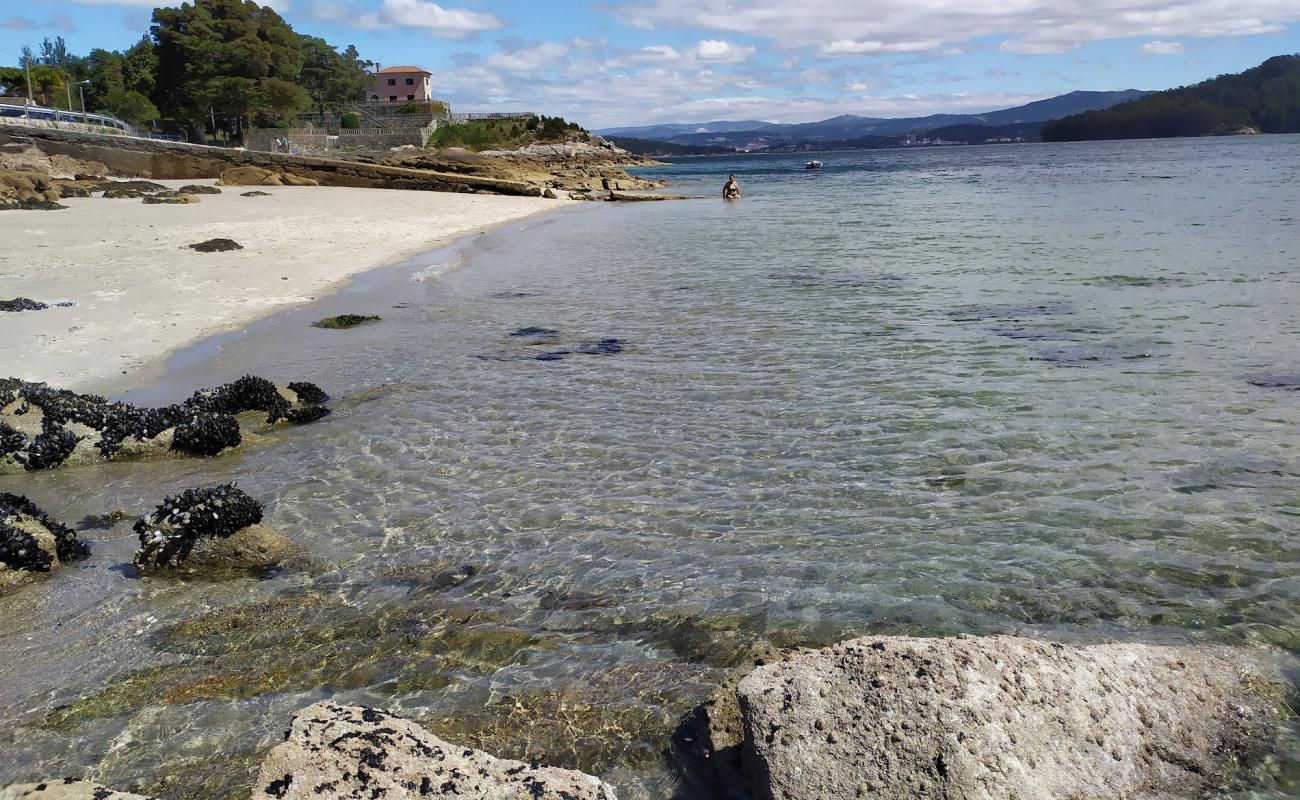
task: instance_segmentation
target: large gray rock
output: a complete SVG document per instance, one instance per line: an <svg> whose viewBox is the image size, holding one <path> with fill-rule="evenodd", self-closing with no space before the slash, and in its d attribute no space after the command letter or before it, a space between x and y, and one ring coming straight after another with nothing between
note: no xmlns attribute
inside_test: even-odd
<svg viewBox="0 0 1300 800"><path fill-rule="evenodd" d="M95 783L64 778L40 783L13 785L0 790L0 800L151 800L141 795L114 791Z"/></svg>
<svg viewBox="0 0 1300 800"><path fill-rule="evenodd" d="M1234 651L1124 644L1073 646L1014 637L948 638L867 637L758 668L737 685L745 732L744 758L754 796L776 800L837 800L841 798L1013 798L1035 800L1193 797L1228 780L1235 767L1260 755L1276 733L1289 689L1278 673Z"/></svg>
<svg viewBox="0 0 1300 800"><path fill-rule="evenodd" d="M429 796L444 796L475 800L617 800L611 787L593 777L577 771L541 767L518 761L499 759L485 753L447 743L415 723L375 709L319 703L297 712L285 742L274 748L263 763L251 798L285 798L289 800L324 800L358 797L392 800Z"/></svg>

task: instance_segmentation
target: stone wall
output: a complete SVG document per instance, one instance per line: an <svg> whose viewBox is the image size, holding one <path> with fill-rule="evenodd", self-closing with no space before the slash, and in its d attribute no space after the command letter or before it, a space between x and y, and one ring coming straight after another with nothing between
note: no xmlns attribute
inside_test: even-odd
<svg viewBox="0 0 1300 800"><path fill-rule="evenodd" d="M218 178L224 170L233 166L250 165L316 180L323 185L457 192L481 191L500 194L534 196L542 194L540 186L519 181L364 163L300 155L289 155L120 136L112 136L16 126L0 120L0 145L15 144L34 146L47 156L62 155L81 161L95 161L106 165L112 175L158 179Z"/></svg>
<svg viewBox="0 0 1300 800"><path fill-rule="evenodd" d="M284 138L289 139L290 153L326 155L333 150L386 150L390 148L405 145L423 146L436 127L436 123L425 127L392 129L378 128L342 129L335 136L323 130L311 128L288 129L272 128L256 128L245 131L244 144L251 150L272 153L279 152L275 145L276 140Z"/></svg>

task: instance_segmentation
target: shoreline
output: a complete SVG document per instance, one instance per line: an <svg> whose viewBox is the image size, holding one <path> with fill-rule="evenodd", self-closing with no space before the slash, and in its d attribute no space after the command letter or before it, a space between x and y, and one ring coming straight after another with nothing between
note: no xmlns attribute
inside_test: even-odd
<svg viewBox="0 0 1300 800"><path fill-rule="evenodd" d="M51 305L47 310L0 313L0 333L10 344L0 356L0 374L81 391L123 391L146 384L164 374L169 357L185 348L340 291L356 276L447 247L467 236L572 205L577 201L454 193L333 187L228 187L191 206L143 205L139 201L71 198L66 211L10 211L0 217L0 238L15 244L0 254L0 299L27 297ZM233 238L244 250L199 254L186 246L215 237ZM158 181L172 189L190 183L213 185L212 179ZM260 188L272 196L247 198L241 193Z"/></svg>

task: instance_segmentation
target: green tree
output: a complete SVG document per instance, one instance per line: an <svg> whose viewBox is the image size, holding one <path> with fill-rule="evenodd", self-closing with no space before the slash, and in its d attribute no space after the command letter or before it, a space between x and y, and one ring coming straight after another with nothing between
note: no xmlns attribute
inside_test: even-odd
<svg viewBox="0 0 1300 800"><path fill-rule="evenodd" d="M258 122L273 125L283 119L291 120L310 105L311 100L304 88L292 82L273 78L261 80L260 87Z"/></svg>
<svg viewBox="0 0 1300 800"><path fill-rule="evenodd" d="M149 96L153 94L157 81L159 62L155 42L146 34L143 38L123 54L122 70L123 72L124 88Z"/></svg>
<svg viewBox="0 0 1300 800"><path fill-rule="evenodd" d="M119 53L102 49L95 49L90 52L85 60L87 76L90 82L85 88L87 110L107 110L107 97L122 92L126 89L123 70L123 56Z"/></svg>
<svg viewBox="0 0 1300 800"><path fill-rule="evenodd" d="M324 115L326 111L341 112L350 104L364 99L372 77L365 70L372 62L363 61L355 47L350 45L341 53L323 39L303 35L301 39L302 47L302 64L298 81L307 91L319 114Z"/></svg>
<svg viewBox="0 0 1300 800"><path fill-rule="evenodd" d="M105 97L102 108L109 113L133 125L138 125L160 119L160 113L154 104L145 95L133 90L116 90Z"/></svg>
<svg viewBox="0 0 1300 800"><path fill-rule="evenodd" d="M155 8L151 31L157 46L158 65L154 99L163 113L194 133L208 126L233 132L241 131L244 121L263 109L268 93L261 90L261 82L271 79L292 82L297 76L301 62L301 39L276 12L248 0L196 0L176 8Z"/></svg>

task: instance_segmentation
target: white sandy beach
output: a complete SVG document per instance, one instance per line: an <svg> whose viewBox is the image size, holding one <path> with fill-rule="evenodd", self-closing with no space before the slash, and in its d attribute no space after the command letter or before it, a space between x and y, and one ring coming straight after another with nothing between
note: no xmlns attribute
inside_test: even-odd
<svg viewBox="0 0 1300 800"><path fill-rule="evenodd" d="M95 389L148 366L157 366L169 352L220 331L236 329L287 306L307 302L337 288L351 276L435 248L465 234L566 205L571 202L518 197L330 187L223 187L221 195L206 195L193 205L144 205L140 200L66 199L63 211L7 211L0 215L0 299L26 297L50 304L68 300L76 305L39 311L0 313L0 376L48 382L59 388ZM216 237L233 238L244 250L199 254L186 246ZM242 197L240 193L258 188L271 197ZM159 181L170 186L213 181Z"/></svg>

